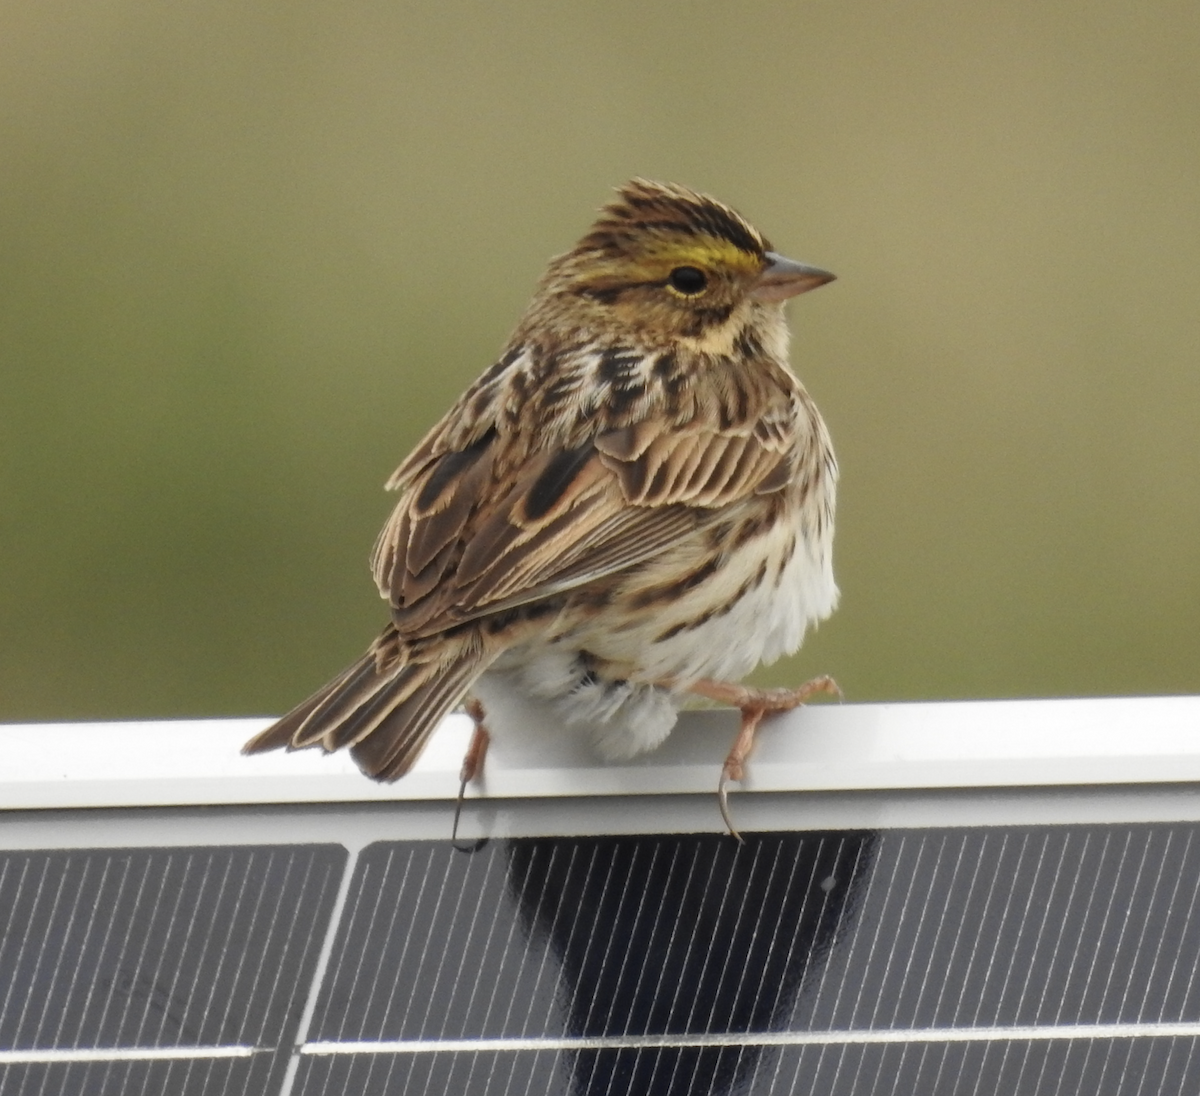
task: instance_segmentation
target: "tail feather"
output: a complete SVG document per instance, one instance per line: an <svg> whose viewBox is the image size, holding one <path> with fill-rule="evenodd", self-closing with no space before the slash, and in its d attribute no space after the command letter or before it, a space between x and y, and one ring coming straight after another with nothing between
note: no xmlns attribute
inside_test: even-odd
<svg viewBox="0 0 1200 1096"><path fill-rule="evenodd" d="M359 660L336 678L329 682L274 723L247 742L242 749L242 753L248 755L264 752L279 748L296 749L314 743L307 741L296 741L313 713L341 689L349 678L361 670L367 663L369 655Z"/></svg>
<svg viewBox="0 0 1200 1096"><path fill-rule="evenodd" d="M386 713L372 732L360 738L351 748L351 754L361 770L376 779L386 781L398 780L412 768L437 724L462 696L485 667L477 657L463 659L432 674Z"/></svg>
<svg viewBox="0 0 1200 1096"><path fill-rule="evenodd" d="M436 727L495 656L484 654L478 641L457 643L450 659L407 661L400 659L381 667L375 654L389 637L387 631L373 647L350 667L244 746L243 753L252 754L278 748L297 749L318 745L329 751L348 746L361 771L376 779L392 781L410 771Z"/></svg>
<svg viewBox="0 0 1200 1096"><path fill-rule="evenodd" d="M293 737L293 749L320 744L328 753L351 743L363 708L386 701L411 667L404 664L392 666L381 673L372 649L327 688L323 701L313 709Z"/></svg>
<svg viewBox="0 0 1200 1096"><path fill-rule="evenodd" d="M438 673L439 667L426 663L407 663L371 683L357 694L346 698L337 715L338 722L323 733L321 741L327 750L354 746L374 734L392 712L406 703L406 699L421 688L429 677Z"/></svg>

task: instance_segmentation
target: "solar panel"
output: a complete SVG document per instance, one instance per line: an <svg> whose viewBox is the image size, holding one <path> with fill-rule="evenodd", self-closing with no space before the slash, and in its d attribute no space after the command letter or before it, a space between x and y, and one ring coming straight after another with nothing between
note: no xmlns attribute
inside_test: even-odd
<svg viewBox="0 0 1200 1096"><path fill-rule="evenodd" d="M246 736L247 724L0 729L0 747L18 762L0 781L0 836L0 1094L255 1094L727 1094L1139 1096L1200 1091L1200 804L1191 783L1200 775L1200 700L1173 701L851 707L806 711L768 732L749 781L769 787L732 798L744 845L721 833L711 785L730 726L722 714L690 716L664 756L632 766L632 796L604 790L612 770L579 759L502 755L489 772L489 797L468 804L471 832L491 839L467 852L448 842L456 754L467 728L451 725L425 764L419 799L350 778L341 759L277 755L246 777L228 747ZM101 761L151 735L176 743L137 767ZM799 792L796 775L825 767L821 791ZM1071 763L1093 780L1069 788L1062 774ZM999 745L989 737L1006 719L1012 733Z"/></svg>
<svg viewBox="0 0 1200 1096"><path fill-rule="evenodd" d="M0 1092L78 1093L268 1091L280 1085L288 1056L257 1049L283 1045L303 1003L347 854L338 844L266 847L203 847L11 851L0 857L0 910L4 911L0 969Z"/></svg>

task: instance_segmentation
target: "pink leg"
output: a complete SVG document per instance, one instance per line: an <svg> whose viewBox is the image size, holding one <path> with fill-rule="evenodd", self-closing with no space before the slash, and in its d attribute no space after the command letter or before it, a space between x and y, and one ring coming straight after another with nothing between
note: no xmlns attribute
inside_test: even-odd
<svg viewBox="0 0 1200 1096"><path fill-rule="evenodd" d="M490 737L485 725L485 711L482 703L474 698L470 698L464 706L466 712L474 722L474 731L460 770L460 787L456 802L451 835L452 843L457 841L457 832L464 803L466 787L481 772L488 748Z"/></svg>
<svg viewBox="0 0 1200 1096"><path fill-rule="evenodd" d="M691 685L689 691L711 700L737 708L741 713L741 722L738 733L723 765L718 787L719 808L729 833L739 841L741 837L732 822L728 804L728 781L741 781L744 777L744 764L753 747L758 726L765 714L793 709L804 704L817 692L842 697L841 690L830 676L820 676L794 689L782 688L757 688L707 679L703 679Z"/></svg>

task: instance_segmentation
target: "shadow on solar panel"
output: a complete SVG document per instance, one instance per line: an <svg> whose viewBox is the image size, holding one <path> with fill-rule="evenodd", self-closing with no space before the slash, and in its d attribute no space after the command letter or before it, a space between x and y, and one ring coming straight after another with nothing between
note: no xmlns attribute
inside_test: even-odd
<svg viewBox="0 0 1200 1096"><path fill-rule="evenodd" d="M437 843L380 844L365 850L310 1039L326 1044L375 1043L400 1052L386 1061L313 1062L304 1093L438 1091L426 1058L449 1041L462 1050L436 1082L451 1091L569 1091L573 1093L733 1093L761 1068L764 1053L754 1037L790 1019L805 988L820 980L834 935L852 919L853 894L870 857L870 835L754 835L740 848L724 835L514 840L465 856ZM496 1070L534 1071L512 1089L496 1083ZM559 1078L553 1088L528 1088L535 1076ZM485 1069L478 1055L495 1058Z"/></svg>

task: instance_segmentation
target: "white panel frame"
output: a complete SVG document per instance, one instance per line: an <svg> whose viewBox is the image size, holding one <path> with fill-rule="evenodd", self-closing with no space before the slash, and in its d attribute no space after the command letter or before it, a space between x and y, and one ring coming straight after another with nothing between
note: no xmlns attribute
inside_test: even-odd
<svg viewBox="0 0 1200 1096"><path fill-rule="evenodd" d="M913 826L1200 820L1200 697L1138 698L815 706L765 722L745 780L731 795L735 819L742 830L884 828ZM306 751L242 757L240 745L270 719L0 725L0 847L60 847L79 844L81 822L95 845L293 842L336 840L354 849L375 840L446 837L470 721L454 715L440 729L412 774L389 786L364 779L345 755ZM664 748L633 761L608 765L596 759L578 737L566 737L538 711L526 709L505 716L520 721L525 732L494 744L481 785L472 787L460 832L464 838L562 834L721 831L714 795L719 768L737 724L734 712L687 712Z"/></svg>
<svg viewBox="0 0 1200 1096"><path fill-rule="evenodd" d="M812 706L765 721L740 791L758 792L977 789L1200 783L1200 697L1168 697ZM444 721L412 773L392 785L364 779L344 753L325 755L316 750L242 757L241 743L271 722L267 719L0 725L0 809L32 810L69 808L450 800L458 793L458 772L470 731L469 720L457 714ZM483 781L469 790L472 797L513 799L710 793L737 725L734 712L685 712L676 730L661 749L628 762L605 763L595 758L579 736L565 736L541 713L531 708L521 712L522 734L497 739L489 755Z"/></svg>

